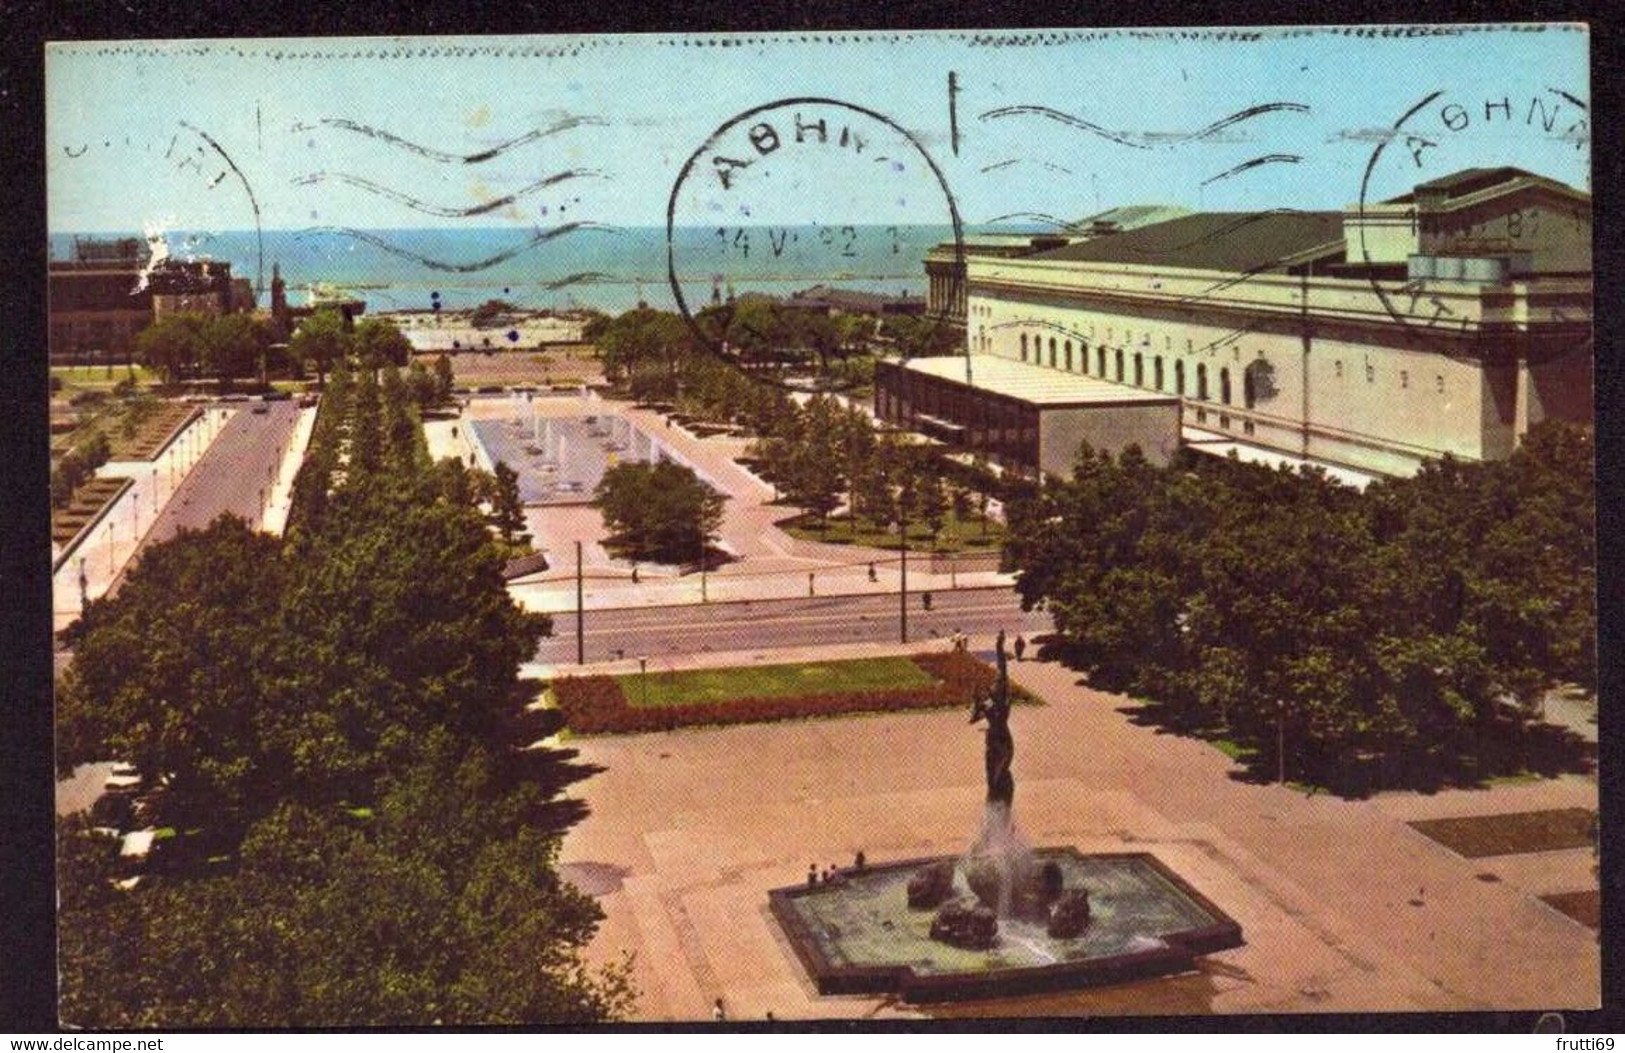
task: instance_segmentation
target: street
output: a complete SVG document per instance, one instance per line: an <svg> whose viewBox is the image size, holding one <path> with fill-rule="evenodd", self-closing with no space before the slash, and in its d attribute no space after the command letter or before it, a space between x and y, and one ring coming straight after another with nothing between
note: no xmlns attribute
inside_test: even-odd
<svg viewBox="0 0 1625 1053"><path fill-rule="evenodd" d="M899 603L897 594L786 599L586 611L584 619L585 660L592 663L639 655L650 656L868 642L893 644L899 641ZM920 594L910 594L908 616L909 642L922 642L949 637L955 630L978 636L1004 630L1031 638L1052 628L1048 614L1040 612L1023 613L1013 590L999 588L933 592L933 610L924 610ZM575 663L577 651L575 612L553 613L553 636L543 640L535 660L564 668Z"/></svg>

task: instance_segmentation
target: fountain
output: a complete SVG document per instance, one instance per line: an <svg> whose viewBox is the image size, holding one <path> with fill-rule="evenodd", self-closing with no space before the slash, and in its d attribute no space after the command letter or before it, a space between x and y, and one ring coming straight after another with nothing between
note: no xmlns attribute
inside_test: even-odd
<svg viewBox="0 0 1625 1053"><path fill-rule="evenodd" d="M973 703L971 723L987 722L984 755L986 798L980 832L963 856L848 868L831 880L769 891L771 910L822 994L896 992L909 1001L979 998L1110 982L1190 970L1196 957L1242 945L1241 927L1149 852L1084 854L1070 847L1032 849L1017 832L1012 814L1014 741L1009 725L1011 702L1003 631L995 644L996 677L990 695Z"/></svg>

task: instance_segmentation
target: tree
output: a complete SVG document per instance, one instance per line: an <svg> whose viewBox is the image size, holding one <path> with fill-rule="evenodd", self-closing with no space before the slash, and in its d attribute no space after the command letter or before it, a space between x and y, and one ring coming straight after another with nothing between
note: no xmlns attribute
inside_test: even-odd
<svg viewBox="0 0 1625 1053"><path fill-rule="evenodd" d="M377 367L387 364L406 366L412 351L412 345L393 320L385 318L366 318L356 325L353 334L353 346L364 367Z"/></svg>
<svg viewBox="0 0 1625 1053"><path fill-rule="evenodd" d="M769 466L776 480L782 479L787 498L816 516L822 526L830 512L838 506L846 482L842 475L843 453L842 431L845 421L834 400L823 394L809 400L799 418L795 434L777 438L768 445L774 460Z"/></svg>
<svg viewBox="0 0 1625 1053"><path fill-rule="evenodd" d="M944 493L942 479L934 474L920 477L917 483L919 517L929 528L934 545L945 525L948 508Z"/></svg>
<svg viewBox="0 0 1625 1053"><path fill-rule="evenodd" d="M287 802L252 827L228 875L153 882L126 893L110 888L110 850L70 824L62 838L63 1017L78 1026L172 1028L580 1024L612 1019L629 1009L632 992L624 969L588 970L579 955L603 916L595 902L555 877L557 841L540 831L539 795L532 787L508 788L497 760L479 748L461 750L445 735L430 735L366 814Z"/></svg>
<svg viewBox="0 0 1625 1053"><path fill-rule="evenodd" d="M327 372L335 363L347 358L353 344L353 335L346 330L344 318L335 310L322 310L314 313L302 321L290 340L290 354L308 367L313 365L317 369L319 385L325 387Z"/></svg>
<svg viewBox="0 0 1625 1053"><path fill-rule="evenodd" d="M500 324L503 318L517 310L515 306L507 301L500 299L489 299L474 309L471 315L470 324L475 328L487 328Z"/></svg>
<svg viewBox="0 0 1625 1053"><path fill-rule="evenodd" d="M420 410L432 407L439 403L438 392L438 383L421 360L413 359L408 368L405 381L405 389L409 398Z"/></svg>
<svg viewBox="0 0 1625 1053"><path fill-rule="evenodd" d="M246 314L234 313L210 319L200 330L203 365L223 381L250 375L258 370L270 342L268 333L263 325Z"/></svg>
<svg viewBox="0 0 1625 1053"><path fill-rule="evenodd" d="M524 534L525 522L524 509L518 485L518 474L503 461L498 460L494 466L490 496L492 524L497 528L505 543L511 545Z"/></svg>
<svg viewBox="0 0 1625 1053"><path fill-rule="evenodd" d="M594 500L611 532L611 543L632 558L665 562L684 562L702 558L719 528L726 498L702 482L690 468L665 461L650 464L626 462L607 470L595 492Z"/></svg>
<svg viewBox="0 0 1625 1053"><path fill-rule="evenodd" d="M433 371L435 384L433 405L442 405L451 401L453 385L453 369L450 357L443 353L434 358Z"/></svg>
<svg viewBox="0 0 1625 1053"><path fill-rule="evenodd" d="M204 331L207 324L206 316L188 313L165 315L136 335L136 354L143 365L162 372L167 382L174 383L180 379L184 371L193 366L202 358L205 341Z"/></svg>
<svg viewBox="0 0 1625 1053"><path fill-rule="evenodd" d="M171 827L155 846L148 880L129 892L111 885L117 843L70 821L61 828L60 972L65 1016L79 1026L160 1028L594 1022L624 1013L632 995L625 970L590 971L579 956L601 917L595 905L560 880L555 870L558 820L548 801L569 778L557 754L528 748L517 669L551 625L514 605L501 580L503 556L475 507L466 470L410 455L395 424L413 418L397 371L389 366L371 390L389 453L380 465L352 458L342 475L334 469L347 431L355 437L371 371L355 378L341 364L322 402L300 486L298 526L284 540L253 533L229 518L147 550L115 597L92 603L70 635L77 651L59 694L59 764L111 758L132 761L156 788L157 821Z"/></svg>
<svg viewBox="0 0 1625 1053"><path fill-rule="evenodd" d="M275 538L253 533L243 521L223 516L203 531L182 531L173 541L147 549L114 596L90 603L74 630L75 654L58 695L58 762L65 772L78 763L115 758L130 762L148 777L165 779L164 807L177 821L200 825L245 808L287 772L264 740L262 718L277 707L277 685L287 651L277 622L284 572Z"/></svg>

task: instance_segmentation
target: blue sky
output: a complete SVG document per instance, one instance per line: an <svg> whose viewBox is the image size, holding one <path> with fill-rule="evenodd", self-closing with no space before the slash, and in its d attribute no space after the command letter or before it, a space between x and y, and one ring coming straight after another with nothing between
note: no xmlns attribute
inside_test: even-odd
<svg viewBox="0 0 1625 1053"><path fill-rule="evenodd" d="M1518 165L1589 190L1588 35L1583 29L1495 27L1436 35L1359 35L1326 30L1264 31L1260 40L1177 30L1054 32L791 35L347 39L50 45L47 55L48 222L52 230L245 229L257 211L265 229L511 226L539 231L572 221L624 226L661 226L680 169L711 134L739 113L796 95L826 98L886 116L886 125L846 107L807 108L803 120L846 121L867 154L793 141L793 112L765 111L781 148L755 155L744 124L717 146L725 157L758 162L725 189L708 153L677 197L679 221L704 223L721 214L750 223L947 223L946 188L967 225L1017 213L1036 226L1123 204L1159 202L1213 210L1338 209L1356 201L1370 157L1402 115L1430 96L1372 169L1372 196L1392 196L1420 180L1472 165ZM949 71L957 81L958 153L950 140ZM446 160L496 150L488 160Z"/></svg>

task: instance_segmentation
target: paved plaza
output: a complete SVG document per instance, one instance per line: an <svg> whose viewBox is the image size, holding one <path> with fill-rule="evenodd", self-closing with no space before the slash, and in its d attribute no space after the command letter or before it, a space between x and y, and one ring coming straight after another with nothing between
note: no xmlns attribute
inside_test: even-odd
<svg viewBox="0 0 1625 1053"><path fill-rule="evenodd" d="M697 437L654 412L598 397L539 395L531 402L505 395L470 399L458 419L426 421L425 430L431 454L490 468L491 450L471 440L470 426L518 450L515 459L522 463L556 451L558 437L565 436L564 453L571 456L570 429L614 430L617 441L646 452L651 441L728 496L716 546L732 558L704 576L657 565L641 565L634 583L632 563L613 557L600 543L606 531L600 514L587 503L528 507L527 528L551 565L548 571L511 583L510 593L526 609L557 613L575 609L575 545L580 543L587 609L694 605L706 601L784 600L810 596L873 596L898 593L902 572L896 552L795 539L776 524L798 513L794 507L774 503L775 489L738 464L750 441L726 436ZM1007 588L1013 579L980 561L963 571L943 564L933 573L925 553L913 552L908 570L910 591L942 593L963 588ZM582 458L601 457L606 436L588 436L594 445ZM575 475L591 470L584 462Z"/></svg>
<svg viewBox="0 0 1625 1053"><path fill-rule="evenodd" d="M766 891L803 882L808 866L848 865L858 849L873 863L961 852L973 841L982 810L982 734L958 710L570 740L580 762L602 769L569 789L591 812L566 834L561 859L565 875L596 896L609 917L591 951L606 963L634 951L642 1020L704 1019L719 996L734 1020L932 1016L1523 1010L1593 1007L1600 997L1598 935L1536 897L1597 887L1589 848L1466 860L1408 826L1412 819L1597 806L1595 779L1572 777L1426 795L1395 792L1360 801L1241 781L1232 762L1212 746L1133 723L1130 700L1079 686L1076 674L1052 663L1012 664L1013 679L1048 702L1015 711L1015 819L1031 844L1154 853L1241 925L1247 945L1203 959L1195 974L1080 991L949 1006L911 1006L876 996L818 996L768 912ZM870 646L817 649L821 657L887 651ZM688 663L728 664L728 655Z"/></svg>

